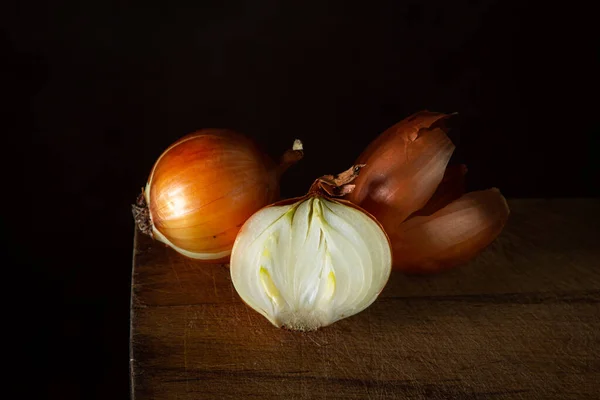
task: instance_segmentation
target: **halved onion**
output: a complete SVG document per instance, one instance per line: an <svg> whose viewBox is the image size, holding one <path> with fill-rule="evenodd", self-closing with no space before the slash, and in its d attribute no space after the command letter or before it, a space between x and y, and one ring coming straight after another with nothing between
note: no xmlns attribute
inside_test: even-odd
<svg viewBox="0 0 600 400"><path fill-rule="evenodd" d="M348 185L358 173L359 168L354 168L336 178L329 176L316 181L308 195L301 198L289 200L263 208L248 219L238 234L231 255L231 276L236 291L247 304L268 319L273 325L294 330L312 330L329 325L343 318L349 317L362 311L374 302L389 278L392 261L392 254L388 237L377 221L369 214L352 203L334 198L335 193L343 194L352 189L353 185Z"/></svg>

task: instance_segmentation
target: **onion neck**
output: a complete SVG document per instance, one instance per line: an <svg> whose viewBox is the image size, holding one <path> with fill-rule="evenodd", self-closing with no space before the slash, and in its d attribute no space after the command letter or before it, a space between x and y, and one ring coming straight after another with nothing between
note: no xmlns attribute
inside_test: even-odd
<svg viewBox="0 0 600 400"><path fill-rule="evenodd" d="M132 211L136 225L141 232L152 237L152 222L150 216L150 212L147 203L144 188L136 199L136 203L132 205Z"/></svg>
<svg viewBox="0 0 600 400"><path fill-rule="evenodd" d="M302 142L298 139L296 139L293 144L292 148L285 151L285 153L281 156L279 164L275 168L275 174L278 183L284 172L290 167L302 159L304 155Z"/></svg>
<svg viewBox="0 0 600 400"><path fill-rule="evenodd" d="M309 195L332 197L342 197L352 192L355 188L355 184L352 183L358 176L362 168L366 166L366 164L358 164L341 173L333 175L326 175L321 177L314 181L314 182L309 190Z"/></svg>

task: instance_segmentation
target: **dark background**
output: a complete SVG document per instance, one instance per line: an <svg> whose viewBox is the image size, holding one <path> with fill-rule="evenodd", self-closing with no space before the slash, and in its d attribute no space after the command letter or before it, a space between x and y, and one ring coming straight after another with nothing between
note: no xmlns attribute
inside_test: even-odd
<svg viewBox="0 0 600 400"><path fill-rule="evenodd" d="M482 1L395 1L344 2L306 1L294 6L285 1L195 2L157 6L105 1L17 2L3 6L0 29L3 160L2 239L10 254L5 269L18 275L5 281L24 309L9 327L27 342L19 350L28 375L37 383L21 388L24 392L41 389L46 397L66 399L85 398L120 399L128 396L128 318L133 226L129 205L133 202L157 156L176 138L202 127L231 127L255 138L275 158L297 137L305 142L306 158L287 173L283 185L284 196L301 195L316 176L346 169L373 138L390 125L420 109L459 113L457 128L450 135L458 146L454 160L467 163L469 189L498 186L507 197L569 197L598 196L600 183L598 106L598 47L592 32L598 23L594 12L573 2Z"/></svg>

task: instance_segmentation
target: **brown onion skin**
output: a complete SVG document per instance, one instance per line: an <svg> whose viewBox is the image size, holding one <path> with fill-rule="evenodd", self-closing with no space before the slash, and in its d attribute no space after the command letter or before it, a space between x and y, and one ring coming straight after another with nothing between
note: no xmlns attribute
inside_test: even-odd
<svg viewBox="0 0 600 400"><path fill-rule="evenodd" d="M148 180L147 200L153 226L174 245L191 253L216 254L230 250L241 226L254 212L277 199L279 195L278 175L274 163L248 138L231 130L205 129L187 135L171 145L156 162ZM229 255L218 258L206 260L212 262L227 261Z"/></svg>
<svg viewBox="0 0 600 400"><path fill-rule="evenodd" d="M489 246L502 231L509 217L510 212L508 204L497 188L467 193L431 215L416 216L401 224L398 230L390 234L396 264L395 268L414 275L435 273L451 269L467 263Z"/></svg>
<svg viewBox="0 0 600 400"><path fill-rule="evenodd" d="M379 205L374 203L370 197L373 188L389 179L403 166L397 162L398 157L406 158L405 152L407 147L414 144L410 143L418 136L421 129L429 129L438 124L444 129L443 121L451 115L427 111L421 111L395 124L376 137L365 149L356 160L355 164L367 164L355 181L356 189L345 198L371 211L375 216L379 218L379 207L384 208L383 204Z"/></svg>
<svg viewBox="0 0 600 400"><path fill-rule="evenodd" d="M466 165L461 164L447 166L444 176L441 182L432 196L425 205L425 206L411 215L408 219L418 216L428 216L438 211L459 198L466 192L466 186L465 175L468 171Z"/></svg>
<svg viewBox="0 0 600 400"><path fill-rule="evenodd" d="M447 120L453 115L426 111L421 111L397 123L382 133L365 149L355 162L367 165L355 181L356 187L347 198L371 213L379 220L391 240L394 257L393 268L410 274L432 273L450 269L468 262L495 240L505 225L510 211L504 198L497 188L465 194L465 176L467 169L465 165L447 166L455 147L446 134L448 129Z"/></svg>

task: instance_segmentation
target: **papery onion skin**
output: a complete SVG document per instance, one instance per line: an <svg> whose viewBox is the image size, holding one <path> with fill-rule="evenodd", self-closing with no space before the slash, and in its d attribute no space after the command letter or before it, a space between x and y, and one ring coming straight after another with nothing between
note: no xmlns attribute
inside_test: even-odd
<svg viewBox="0 0 600 400"><path fill-rule="evenodd" d="M447 166L446 170L441 182L432 196L425 205L425 206L412 214L409 218L416 216L427 216L436 212L462 196L466 190L465 174L467 173L467 167L463 164L451 165Z"/></svg>
<svg viewBox="0 0 600 400"><path fill-rule="evenodd" d="M466 263L492 243L495 238L500 234L507 221L509 214L509 208L505 199L496 188L486 190L471 192L454 201L429 216L416 216L406 221L393 231L389 232L394 251L395 261L394 267L410 273L418 274L436 272L449 269L457 266Z"/></svg>
<svg viewBox="0 0 600 400"><path fill-rule="evenodd" d="M363 152L355 162L367 165L355 181L356 189L346 198L374 215L381 223L387 231L405 220L409 215L423 207L431 197L442 180L446 166L455 148L446 134L447 128L445 121L452 115L423 111L411 116L390 127L376 138Z"/></svg>
<svg viewBox="0 0 600 400"><path fill-rule="evenodd" d="M349 170L346 175L328 176L316 181L307 195L299 198L284 200L261 209L245 222L235 241L230 266L232 281L237 292L245 303L268 319L275 326L292 330L307 331L315 330L361 312L375 301L389 279L392 262L392 254L388 236L379 223L374 217L351 202L332 197L342 195L353 187L345 188L337 183L349 180L354 172Z"/></svg>
<svg viewBox="0 0 600 400"><path fill-rule="evenodd" d="M505 199L497 189L464 195L466 165L446 166L454 150L454 146L446 134L448 127L445 122L453 115L421 111L399 122L377 137L358 158L356 162L368 164L356 181L356 189L349 195L349 199L373 214L380 222L390 237L394 252L394 268L405 272L416 273L428 273L449 269L465 263L474 257L492 242L501 232L510 213Z"/></svg>
<svg viewBox="0 0 600 400"><path fill-rule="evenodd" d="M180 253L191 258L213 262L223 262L227 261L237 233L246 219L256 211L277 199L279 195L279 179L285 168L302 157L302 150L286 152L279 167L247 137L234 131L221 129L204 129L185 136L171 145L157 160L151 172L144 193L152 227L152 237L165 243Z"/></svg>

